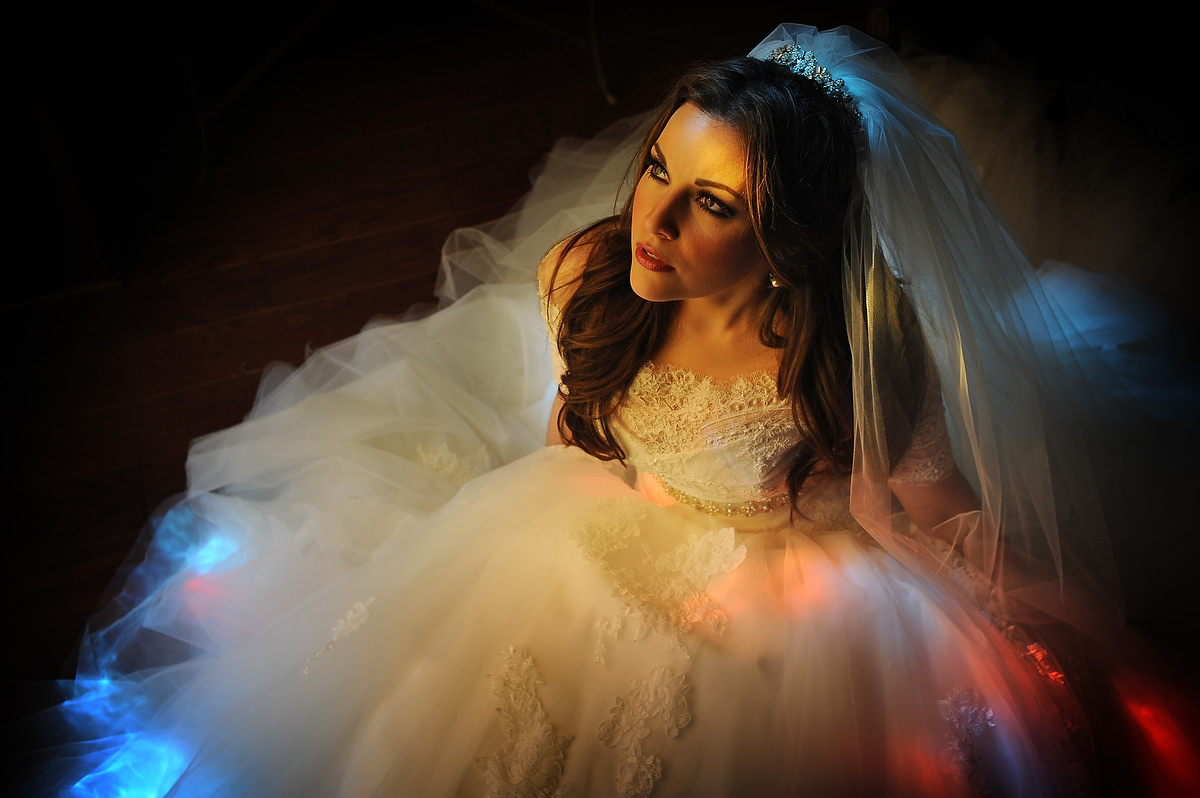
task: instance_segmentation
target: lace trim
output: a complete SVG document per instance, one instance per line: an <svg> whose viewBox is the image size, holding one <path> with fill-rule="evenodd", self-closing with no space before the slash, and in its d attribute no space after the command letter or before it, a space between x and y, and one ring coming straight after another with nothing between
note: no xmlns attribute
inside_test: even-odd
<svg viewBox="0 0 1200 798"><path fill-rule="evenodd" d="M702 441L710 446L726 445L734 438L744 442L749 428L746 423L765 410L785 411L786 424L763 424L754 437L760 448L777 449L784 438L788 449L798 439L787 402L778 398L775 377L765 371L721 381L680 367L649 362L641 369L630 388L618 412L620 422L652 453L671 453L692 448ZM747 416L736 424L725 424L712 430L706 427L738 416Z"/></svg>
<svg viewBox="0 0 1200 798"><path fill-rule="evenodd" d="M560 785L566 750L574 737L556 735L536 692L536 686L544 683L530 655L523 649L512 648L501 654L506 666L501 677L489 677L494 693L501 701L498 710L508 741L495 754L475 760L491 798L542 798L565 795L566 787Z"/></svg>
<svg viewBox="0 0 1200 798"><path fill-rule="evenodd" d="M598 739L606 746L618 751L620 756L616 778L618 795L634 798L645 798L651 794L655 784L662 775L661 761L655 756L645 752L643 743L651 732L651 722L655 722L667 737L674 738L691 722L686 695L688 691L684 674L677 674L669 667L657 667L646 680L634 679L627 697L618 697L610 713L610 719L602 723L598 730Z"/></svg>

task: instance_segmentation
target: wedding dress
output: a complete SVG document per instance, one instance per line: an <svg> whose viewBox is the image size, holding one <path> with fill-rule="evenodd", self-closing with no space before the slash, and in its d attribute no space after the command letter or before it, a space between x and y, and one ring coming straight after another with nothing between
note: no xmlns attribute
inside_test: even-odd
<svg viewBox="0 0 1200 798"><path fill-rule="evenodd" d="M901 559L851 513L851 479L829 479L806 487L794 514L784 499L778 466L798 434L769 374L719 381L649 362L637 376L615 424L628 464L602 463L573 448L543 446L556 364L533 270L549 247L585 222L607 215L645 120L635 117L591 141L563 141L549 154L529 195L505 219L454 234L444 249L439 310L422 317L373 323L353 338L314 353L302 366L271 371L245 423L196 441L189 457L189 493L155 516L116 602L92 621L72 696L59 710L77 729L43 782L81 796L854 796L1095 795L1097 767L1077 662L1000 609L991 581L954 553L938 549L935 561ZM892 480L933 482L954 463L954 445L936 395Z"/></svg>
<svg viewBox="0 0 1200 798"><path fill-rule="evenodd" d="M133 776L150 795L969 795L982 783L998 794L1069 795L1073 706L1047 651L992 624L963 583L913 573L877 547L849 516L844 479L806 492L796 521L764 484L771 467L794 441L794 426L769 374L719 384L679 369L647 365L633 386L619 426L640 482L573 449L546 446L489 471L489 458L508 444L478 434L506 429L443 387L444 369L421 381L421 364L400 354L395 333L488 317L492 332L510 305L534 311L531 289L487 288L423 322L374 329L345 348L392 347L386 362L343 385L246 424L271 426L272 443L253 437L253 466L240 457L238 480L215 493L198 493L167 511L127 597L139 608L96 642L97 683L73 708L119 714L136 726L103 766L79 783L79 794L112 795ZM361 431L384 420L396 393L435 391L434 418L404 419L418 430ZM911 479L934 479L949 461L935 423L905 468ZM544 347L529 345L526 362L504 358L506 366L547 375ZM541 392L512 389L513 415L540 406ZM225 435L198 448L234 460ZM456 337L452 348L477 370L486 352L470 356ZM133 595L143 575L155 584L149 597ZM127 682L100 675L115 668L128 672ZM457 437L442 436L456 418L463 428ZM522 333L514 314L504 332ZM331 357L327 351L291 379Z"/></svg>

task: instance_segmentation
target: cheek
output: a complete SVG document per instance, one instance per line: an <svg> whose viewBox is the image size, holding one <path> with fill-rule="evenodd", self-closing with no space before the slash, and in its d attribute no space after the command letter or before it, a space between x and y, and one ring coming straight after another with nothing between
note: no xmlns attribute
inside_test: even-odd
<svg viewBox="0 0 1200 798"><path fill-rule="evenodd" d="M720 283L732 283L750 280L766 279L767 268L766 261L752 236L713 237L703 241L694 241L700 247L694 251L699 261L707 264L708 279Z"/></svg>
<svg viewBox="0 0 1200 798"><path fill-rule="evenodd" d="M640 180L635 184L632 205L632 228L636 236L636 231L641 229L646 210L647 201L647 192L644 187L644 180Z"/></svg>
<svg viewBox="0 0 1200 798"><path fill-rule="evenodd" d="M740 238L738 245L740 261L752 269L758 271L768 271L767 258L763 253L752 231L746 231Z"/></svg>
<svg viewBox="0 0 1200 798"><path fill-rule="evenodd" d="M644 197L645 191L645 184L647 180L647 176L644 174L639 176L633 186L633 200L636 205L641 203Z"/></svg>
<svg viewBox="0 0 1200 798"><path fill-rule="evenodd" d="M751 235L723 235L718 233L700 236L693 238L696 254L702 256L712 267L728 276L738 276L754 269L762 259L756 243Z"/></svg>
<svg viewBox="0 0 1200 798"><path fill-rule="evenodd" d="M758 258L762 258L762 254L758 242L752 229L747 225L743 227L738 238L737 244L741 249L744 256L752 256Z"/></svg>

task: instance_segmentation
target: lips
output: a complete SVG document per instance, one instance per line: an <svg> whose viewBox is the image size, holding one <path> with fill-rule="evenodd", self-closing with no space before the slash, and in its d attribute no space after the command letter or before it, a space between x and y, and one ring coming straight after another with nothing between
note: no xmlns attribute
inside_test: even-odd
<svg viewBox="0 0 1200 798"><path fill-rule="evenodd" d="M661 259L655 251L641 244L637 244L634 250L635 258L637 262L649 271L662 272L673 270L673 267Z"/></svg>

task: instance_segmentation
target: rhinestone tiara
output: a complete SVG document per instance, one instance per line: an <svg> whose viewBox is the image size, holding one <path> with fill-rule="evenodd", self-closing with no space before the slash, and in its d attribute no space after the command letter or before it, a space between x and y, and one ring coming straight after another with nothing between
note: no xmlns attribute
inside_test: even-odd
<svg viewBox="0 0 1200 798"><path fill-rule="evenodd" d="M835 77L819 63L813 53L794 44L784 44L770 51L768 58L786 67L794 73L814 81L827 95L857 112L852 95L847 91L843 80Z"/></svg>

